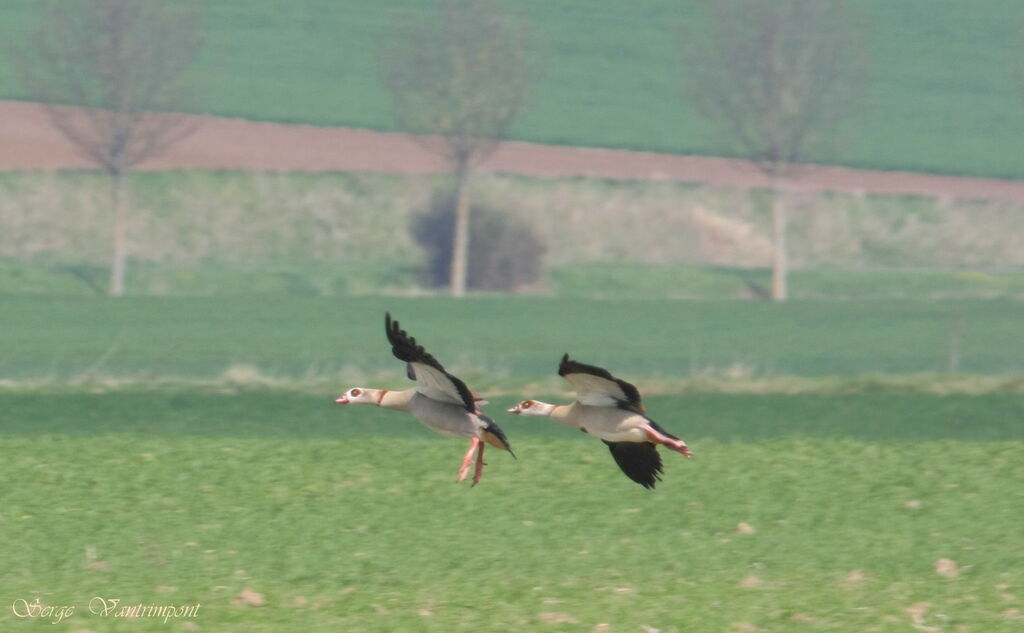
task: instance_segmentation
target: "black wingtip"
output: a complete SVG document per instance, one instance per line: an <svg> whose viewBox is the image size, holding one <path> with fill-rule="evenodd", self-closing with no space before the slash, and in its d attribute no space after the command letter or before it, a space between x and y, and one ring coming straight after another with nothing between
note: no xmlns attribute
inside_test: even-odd
<svg viewBox="0 0 1024 633"><path fill-rule="evenodd" d="M476 409L472 393L461 380L447 372L441 364L418 343L415 337L411 336L402 328L397 320L392 319L390 313L386 312L385 318L387 339L391 345L391 350L394 357L407 363L407 375L411 380L416 380L416 372L411 363L421 363L443 373L452 383L467 411L472 412Z"/></svg>
<svg viewBox="0 0 1024 633"><path fill-rule="evenodd" d="M394 344L395 336L397 328L397 322L392 319L390 312L385 312L385 330L388 341Z"/></svg>
<svg viewBox="0 0 1024 633"><path fill-rule="evenodd" d="M564 353L560 361L558 371L559 376L564 376L570 372L569 366L571 362L570 357L568 353Z"/></svg>
<svg viewBox="0 0 1024 633"><path fill-rule="evenodd" d="M392 352L395 357L406 362L413 362L426 355L422 347L417 346L416 339L408 335L405 331L401 329L400 323L392 318L388 311L385 316L386 332L387 339L392 346Z"/></svg>
<svg viewBox="0 0 1024 633"><path fill-rule="evenodd" d="M625 475L631 480L647 489L654 489L661 478L663 471L662 462L655 445L648 442L636 443L622 442L616 443L605 441L615 461Z"/></svg>

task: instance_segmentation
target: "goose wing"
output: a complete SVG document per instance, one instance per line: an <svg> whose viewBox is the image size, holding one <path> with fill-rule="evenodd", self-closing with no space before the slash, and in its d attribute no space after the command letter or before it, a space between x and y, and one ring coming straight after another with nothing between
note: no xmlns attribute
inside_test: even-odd
<svg viewBox="0 0 1024 633"><path fill-rule="evenodd" d="M614 376L605 369L571 360L566 353L560 363L558 373L572 385L577 394L577 399L583 404L587 405L616 407L642 414L644 413L639 392L635 386Z"/></svg>
<svg viewBox="0 0 1024 633"><path fill-rule="evenodd" d="M657 482L661 480L660 475L663 471L661 459L655 445L649 442L611 442L605 441L615 461L624 474L633 481L647 488L653 489Z"/></svg>
<svg viewBox="0 0 1024 633"><path fill-rule="evenodd" d="M407 376L416 382L418 392L425 396L438 401L458 404L471 413L477 410L472 393L461 380L447 372L439 362L401 328L398 322L392 319L388 312L386 318L386 327L387 337L392 346L392 351L395 357L407 363Z"/></svg>

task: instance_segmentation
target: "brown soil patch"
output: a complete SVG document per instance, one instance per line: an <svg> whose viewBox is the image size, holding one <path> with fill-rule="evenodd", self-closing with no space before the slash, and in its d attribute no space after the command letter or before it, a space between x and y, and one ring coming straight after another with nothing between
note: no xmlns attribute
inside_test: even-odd
<svg viewBox="0 0 1024 633"><path fill-rule="evenodd" d="M147 162L141 168L155 170L182 168L296 171L353 171L414 174L443 172L446 164L403 135L353 129L277 124L199 115L199 130L162 156ZM482 171L548 177L574 177L691 182L734 187L760 187L766 182L747 162L728 159L576 147L548 146L522 142L507 142L482 167ZM953 198L1005 200L1024 204L1024 182L813 166L805 169L790 187L797 190L828 190L861 193L911 194ZM64 169L90 166L67 141L52 128L38 105L0 100L0 170Z"/></svg>

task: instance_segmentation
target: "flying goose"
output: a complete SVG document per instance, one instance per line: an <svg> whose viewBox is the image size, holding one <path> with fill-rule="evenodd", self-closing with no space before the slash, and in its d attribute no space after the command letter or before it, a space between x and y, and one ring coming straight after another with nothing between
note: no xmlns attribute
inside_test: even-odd
<svg viewBox="0 0 1024 633"><path fill-rule="evenodd" d="M577 395L577 400L570 405L556 405L528 399L507 410L511 414L545 417L598 437L607 444L615 461L627 477L647 488L653 488L663 472L661 458L655 446L660 444L689 458L693 455L685 442L666 431L645 415L639 392L635 386L614 376L605 369L571 360L566 353L560 363L558 373L572 385Z"/></svg>
<svg viewBox="0 0 1024 633"><path fill-rule="evenodd" d="M513 454L504 432L477 407L478 400L460 379L448 373L439 362L401 328L388 312L385 318L386 333L395 357L407 363L407 376L416 382L416 388L398 391L353 387L335 400L335 404L366 404L409 413L427 427L445 435L470 439L470 447L462 461L456 482L461 482L466 478L475 452L476 466L471 488L479 482L485 464L483 458L485 442Z"/></svg>

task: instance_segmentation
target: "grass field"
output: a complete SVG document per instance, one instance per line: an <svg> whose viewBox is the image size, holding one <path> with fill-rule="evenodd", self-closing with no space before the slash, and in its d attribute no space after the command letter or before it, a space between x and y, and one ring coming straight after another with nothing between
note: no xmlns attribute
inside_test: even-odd
<svg viewBox="0 0 1024 633"><path fill-rule="evenodd" d="M129 293L136 296L194 298L232 297L259 295L270 301L273 297L337 298L376 295L443 294L443 289L423 289L417 261L371 260L336 262L317 260L240 263L157 264L133 260L128 277ZM770 286L770 270L761 268L707 267L682 264L592 262L549 266L537 287L522 291L528 295L590 300L599 299L637 300L692 299L704 300L763 299ZM791 272L788 281L792 300L929 300L1024 299L1024 270L861 270L818 268ZM28 263L0 257L0 295L58 295L96 298L107 292L108 266L85 263Z"/></svg>
<svg viewBox="0 0 1024 633"><path fill-rule="evenodd" d="M856 166L1024 178L1017 141L1024 132L1024 109L1012 74L1020 59L1019 29L1024 19L1024 6L1014 0L987 0L982 6L949 0L874 0L858 3L858 22L863 23L872 66L862 109L849 126L842 162ZM512 8L529 23L535 78L523 115L513 130L514 138L561 144L633 148L716 155L728 154L728 147L680 101L680 68L675 43L677 25L700 21L693 1L653 0L641 5L595 4L584 0L525 1ZM202 111L254 119L386 129L393 127L388 96L378 78L378 44L401 15L424 9L422 4L409 0L328 2L308 0L293 3L287 15L268 0L207 1L203 26L205 45L194 73ZM8 0L0 6L0 31L8 42L20 40L33 20L35 0ZM24 94L5 60L0 60L0 95L17 98Z"/></svg>
<svg viewBox="0 0 1024 633"><path fill-rule="evenodd" d="M55 381L112 377L143 381L177 378L205 379L248 374L311 384L331 380L401 374L401 367L388 355L381 322L388 309L454 371L489 384L554 376L558 359L564 351L592 363L613 365L619 373L667 380L710 373L755 376L852 376L875 373L900 374L951 370L971 374L1022 373L1024 304L1010 300L791 302L781 305L759 302L729 302L576 300L530 297L477 297L458 302L444 297L391 297L313 298L256 295L206 298L106 298L43 296L4 296L1 301L4 327L0 329L0 368L7 379Z"/></svg>
<svg viewBox="0 0 1024 633"><path fill-rule="evenodd" d="M0 528L7 546L0 551L0 599L78 608L59 625L0 612L5 630L197 631L524 631L823 631L846 632L919 630L1012 633L1021 627L1024 557L1019 526L1024 520L1024 441L1019 423L1024 396L663 396L646 399L651 415L687 439L697 454L688 461L667 456L665 481L652 493L621 477L601 443L543 421L526 421L495 413L512 400L498 398L490 408L508 433L520 458L492 454L482 483L473 490L452 483L463 446L386 411L334 407L326 396L259 390L227 394L131 390L98 394L63 388L45 393L0 393L5 420L0 463ZM119 619L89 614L87 604L95 596L128 604L201 605L194 617L164 623L158 618ZM954 560L953 576L935 572L938 559ZM247 588L250 604L233 603Z"/></svg>
<svg viewBox="0 0 1024 633"><path fill-rule="evenodd" d="M958 345L962 372L1020 374L1020 303L1009 301L792 302L578 301L534 298L319 298L259 297L109 299L6 295L0 304L0 530L0 627L5 630L104 631L425 631L678 632L901 631L1016 633L1024 620L1024 428L1021 383L976 389L976 395L924 393L948 365L950 324L963 323ZM350 386L402 387L406 382L381 333L382 311L391 309L428 349L492 401L486 408L506 431L519 458L489 452L488 469L477 488L452 483L465 446L389 411L332 405L333 396ZM695 459L665 454L666 477L653 492L623 478L600 442L545 420L515 418L501 412L522 397L568 398L553 369L563 350L641 384L650 417L689 441ZM181 618L103 616L94 597L128 606L179 607ZM732 374L775 377L764 393L715 393ZM867 372L924 372L933 376L901 384L879 382ZM20 617L36 601L51 608L45 617ZM825 380L810 394L792 380Z"/></svg>

